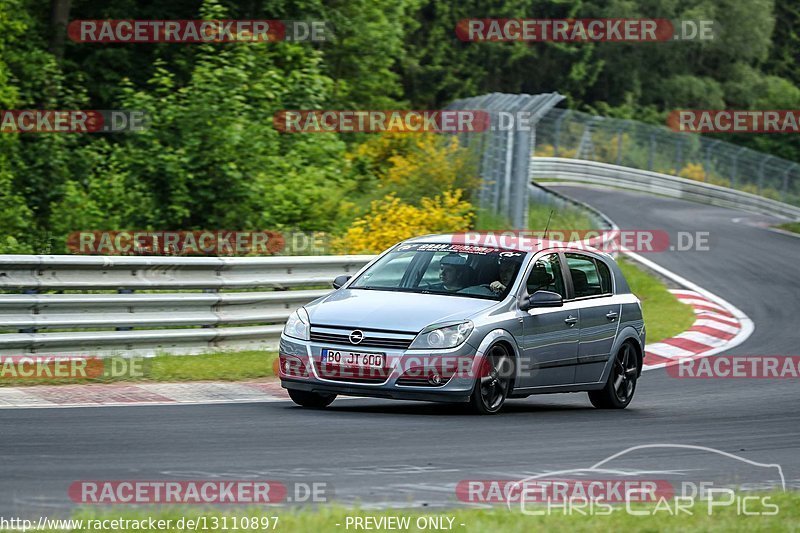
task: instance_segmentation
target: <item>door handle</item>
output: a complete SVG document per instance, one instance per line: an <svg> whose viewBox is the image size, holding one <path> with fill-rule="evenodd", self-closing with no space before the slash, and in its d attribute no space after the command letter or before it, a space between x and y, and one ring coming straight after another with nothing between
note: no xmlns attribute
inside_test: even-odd
<svg viewBox="0 0 800 533"><path fill-rule="evenodd" d="M571 327L575 325L578 321L579 320L571 315L563 321Z"/></svg>
<svg viewBox="0 0 800 533"><path fill-rule="evenodd" d="M610 320L616 320L618 317L618 313L613 311L611 311L605 315Z"/></svg>

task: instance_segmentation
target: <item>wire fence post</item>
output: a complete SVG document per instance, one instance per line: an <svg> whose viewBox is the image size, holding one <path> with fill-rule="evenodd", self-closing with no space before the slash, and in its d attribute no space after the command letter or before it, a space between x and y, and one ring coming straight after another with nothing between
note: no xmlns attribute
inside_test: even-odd
<svg viewBox="0 0 800 533"><path fill-rule="evenodd" d="M707 182L711 174L711 151L713 147L718 141L712 141L707 145L705 149L704 160L704 178Z"/></svg>
<svg viewBox="0 0 800 533"><path fill-rule="evenodd" d="M763 189L765 168L766 162L772 157L766 154L762 159L759 165L758 173L758 177L757 188L758 194L762 194L761 193Z"/></svg>
<svg viewBox="0 0 800 533"><path fill-rule="evenodd" d="M554 156L557 157L559 156L559 152L561 135L561 130L562 124L568 113L564 113L559 115L555 125L555 132L553 145L554 151Z"/></svg>
<svg viewBox="0 0 800 533"><path fill-rule="evenodd" d="M505 219L516 229L527 228L528 206L528 188L530 168L530 158L533 152L536 137L534 130L539 119L565 97L555 93L535 95L493 93L477 97L459 100L449 104L448 109L483 111L489 114L491 127L484 131L463 133L460 137L465 137L463 145L478 157L478 170L481 181L479 196L480 207ZM475 136L481 137L476 143Z"/></svg>
<svg viewBox="0 0 800 533"><path fill-rule="evenodd" d="M731 180L731 184L733 188L737 188L738 172L738 165L739 157L746 148L741 148L734 154L733 159L733 167Z"/></svg>
<svg viewBox="0 0 800 533"><path fill-rule="evenodd" d="M788 167L784 172L782 182L782 186L781 197L782 201L786 201L788 196L789 174L793 168L797 167L796 163Z"/></svg>
<svg viewBox="0 0 800 533"><path fill-rule="evenodd" d="M679 176L681 170L683 166L683 141L681 138L677 138L675 166L674 173Z"/></svg>

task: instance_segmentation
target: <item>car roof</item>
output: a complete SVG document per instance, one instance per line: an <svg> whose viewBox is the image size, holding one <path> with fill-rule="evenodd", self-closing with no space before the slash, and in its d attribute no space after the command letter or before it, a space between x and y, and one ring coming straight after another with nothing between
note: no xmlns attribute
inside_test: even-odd
<svg viewBox="0 0 800 533"><path fill-rule="evenodd" d="M525 230L517 231L510 230L506 232L483 232L477 231L443 234L431 234L415 237L405 240L401 244L415 244L422 243L470 245L533 253L546 249L562 249L566 251L587 251L611 258L605 253L590 246L573 242L567 242L544 239L534 236L534 232ZM512 245L518 235L521 246Z"/></svg>

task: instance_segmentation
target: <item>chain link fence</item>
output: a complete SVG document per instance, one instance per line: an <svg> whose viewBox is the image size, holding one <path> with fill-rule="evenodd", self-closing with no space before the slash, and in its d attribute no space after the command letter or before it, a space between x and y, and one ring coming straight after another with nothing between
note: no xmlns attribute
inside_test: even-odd
<svg viewBox="0 0 800 533"><path fill-rule="evenodd" d="M667 128L626 120L602 117L564 109L551 109L536 125L536 143L534 156L583 159L663 173L740 190L794 205L800 205L800 164L726 142L694 134L674 132Z"/></svg>
<svg viewBox="0 0 800 533"><path fill-rule="evenodd" d="M494 93L455 101L447 109L483 111L489 114L490 127L484 131L459 133L460 143L477 155L481 180L479 195L480 208L507 218L515 229L526 229L528 217L528 193L530 157L535 143L535 126L539 119L565 98L557 93L535 95Z"/></svg>

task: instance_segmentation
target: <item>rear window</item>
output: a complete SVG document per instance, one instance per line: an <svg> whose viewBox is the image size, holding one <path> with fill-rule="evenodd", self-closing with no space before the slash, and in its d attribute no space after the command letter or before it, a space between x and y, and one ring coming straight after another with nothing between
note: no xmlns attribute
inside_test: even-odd
<svg viewBox="0 0 800 533"><path fill-rule="evenodd" d="M609 267L602 261L595 259L595 262L598 268L600 278L602 293L605 294L613 294L613 284L611 275Z"/></svg>

